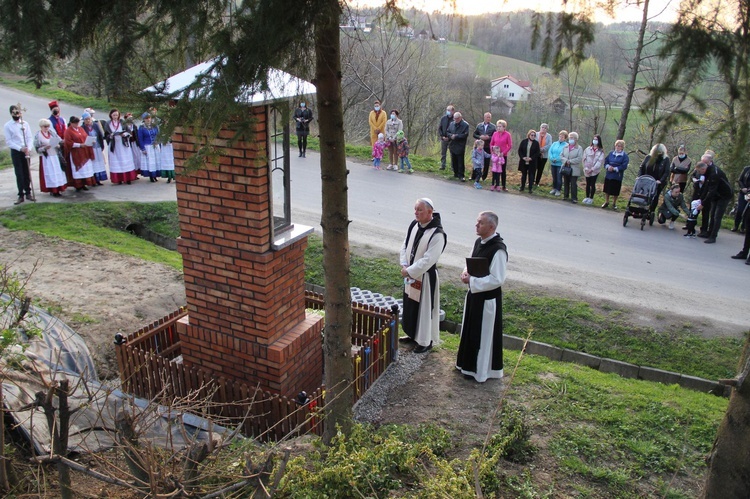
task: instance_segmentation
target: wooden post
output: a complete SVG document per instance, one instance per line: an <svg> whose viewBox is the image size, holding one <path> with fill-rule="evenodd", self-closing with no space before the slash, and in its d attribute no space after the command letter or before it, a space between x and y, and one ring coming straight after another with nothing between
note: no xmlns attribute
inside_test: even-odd
<svg viewBox="0 0 750 499"><path fill-rule="evenodd" d="M3 396L2 389L2 384L0 384L0 420L3 424L0 430L0 491L7 492L10 490L7 473L8 468L5 453L5 442L4 433L5 429L4 422Z"/></svg>
<svg viewBox="0 0 750 499"><path fill-rule="evenodd" d="M69 380L61 380L56 390L59 404L58 420L59 430L54 432L53 451L57 456L65 457L67 453L70 416L71 412L68 403ZM59 476L61 495L62 499L73 499L73 495L71 485L70 471L67 465L61 459L57 464Z"/></svg>

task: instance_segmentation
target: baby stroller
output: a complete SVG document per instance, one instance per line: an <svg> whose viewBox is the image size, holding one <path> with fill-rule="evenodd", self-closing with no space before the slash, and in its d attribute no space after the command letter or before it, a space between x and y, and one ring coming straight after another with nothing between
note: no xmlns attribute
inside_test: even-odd
<svg viewBox="0 0 750 499"><path fill-rule="evenodd" d="M651 209L652 202L657 191L657 186L656 181L652 176L644 175L636 178L624 215L623 222L624 228L627 224L628 218L631 217L641 220L641 230L643 230L647 220L650 226L652 226L655 218L655 214Z"/></svg>

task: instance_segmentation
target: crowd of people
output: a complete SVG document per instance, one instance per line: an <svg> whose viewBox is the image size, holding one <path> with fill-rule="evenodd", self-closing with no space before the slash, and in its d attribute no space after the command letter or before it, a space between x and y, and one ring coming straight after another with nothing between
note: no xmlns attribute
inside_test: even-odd
<svg viewBox="0 0 750 499"><path fill-rule="evenodd" d="M130 184L140 176L154 182L164 177L170 184L174 178L174 156L171 141L159 138L159 120L155 107L140 115L141 125L137 125L131 113L121 114L118 109L111 109L107 121L101 122L95 118L95 111L91 108L85 109L80 116L74 114L66 121L61 116L60 106L56 100L48 103L51 115L38 121L38 130L32 136L32 126L24 120L20 105L10 105L11 120L4 125L6 143L10 149L18 188L17 205L27 201L35 201L30 170L31 150L39 154L39 190L54 197L61 197L67 188L73 188L77 191L87 191L91 187L101 186L104 180L118 185Z"/></svg>
<svg viewBox="0 0 750 499"><path fill-rule="evenodd" d="M611 150L607 149L601 135L595 134L587 144L580 141L576 131L559 130L556 140L550 135L548 123L541 123L539 130L529 130L517 148L520 179L519 191L531 193L539 186L547 163L552 180L550 194L575 204L579 202L578 185L582 176L585 183L584 204L593 205L599 180L603 178L602 192L605 199L600 208L617 210L625 172L631 165L624 140L616 140ZM656 144L640 165L637 176L649 175L656 180L656 191L649 203L649 213L658 214L658 222L674 229L677 218L681 216L686 220L685 237L703 237L708 245L715 242L725 212L735 193L723 170L714 161L715 153L708 149L694 166L685 145L679 145L675 156L671 158L665 144ZM439 122L437 131L441 147L441 170L446 170L449 157L454 178L462 182L467 180L465 161L469 136L475 140L470 154L471 168L470 178L475 188L482 189L491 172L489 190L507 193L508 154L513 150L513 139L505 120L492 121L492 114L485 113L482 121L473 129L454 105L448 105ZM373 149L373 168L379 169L386 150L390 152L387 170L412 171L408 156L409 150L397 108L392 110L389 116L382 110L380 101L375 101L369 115L370 136ZM750 166L740 175L733 231L746 232L750 181ZM736 257L745 259L750 266L750 240ZM691 194L689 203L683 198L689 185ZM691 228L696 226L700 218L700 230L696 235Z"/></svg>

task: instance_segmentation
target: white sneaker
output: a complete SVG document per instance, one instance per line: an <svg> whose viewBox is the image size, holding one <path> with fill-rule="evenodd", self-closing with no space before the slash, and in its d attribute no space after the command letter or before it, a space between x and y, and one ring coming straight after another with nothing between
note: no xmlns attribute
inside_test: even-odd
<svg viewBox="0 0 750 499"><path fill-rule="evenodd" d="M588 204L589 202L589 198L587 197L583 199L582 203L584 204Z"/></svg>
<svg viewBox="0 0 750 499"><path fill-rule="evenodd" d="M557 189L553 189L549 192L549 194L554 195L555 195L557 191L555 190Z"/></svg>
<svg viewBox="0 0 750 499"><path fill-rule="evenodd" d="M669 226L668 225L669 230L674 230L675 228L675 223L674 221L670 221Z"/></svg>
<svg viewBox="0 0 750 499"><path fill-rule="evenodd" d="M562 193L558 190L556 190L554 194L554 195L559 197L561 194Z"/></svg>

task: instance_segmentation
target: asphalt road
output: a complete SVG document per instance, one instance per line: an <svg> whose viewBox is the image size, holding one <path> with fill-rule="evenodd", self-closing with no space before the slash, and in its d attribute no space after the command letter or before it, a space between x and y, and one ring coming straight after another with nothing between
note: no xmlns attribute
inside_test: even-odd
<svg viewBox="0 0 750 499"><path fill-rule="evenodd" d="M627 227L622 227L622 213L515 192L503 193L474 189L470 183L462 184L418 174L410 175L383 170L375 171L369 165L349 161L349 195L350 239L353 245L377 253L392 254L395 263L406 228L413 217L413 203L419 197L430 197L441 215L449 246L441 259L444 277L456 276L475 241L474 225L477 214L483 210L494 210L500 217L499 230L509 248L509 286L516 282L542 286L552 293L594 301L605 300L626 306L654 310L664 318L677 313L683 321L718 321L738 331L748 330L749 287L750 267L728 257L741 249L742 236L721 230L716 244L708 245L701 239L684 239L682 230L670 230L657 224L640 231L639 220L630 220ZM294 138L292 152L292 204L293 222L313 226L320 235L321 186L318 154L309 151L306 158L297 158ZM69 202L93 200L131 200L145 202L176 199L174 184L137 182L130 186L114 186L110 184L80 193L67 191L61 200L37 193L41 202ZM39 118L49 116L47 102L0 86L0 101L7 106L20 100L27 109L26 117L35 130ZM10 207L16 196L15 180L12 170L0 171L0 208ZM64 116L82 111L61 103ZM33 159L34 180L38 183L37 161ZM98 110L97 117L104 119L107 110Z"/></svg>

